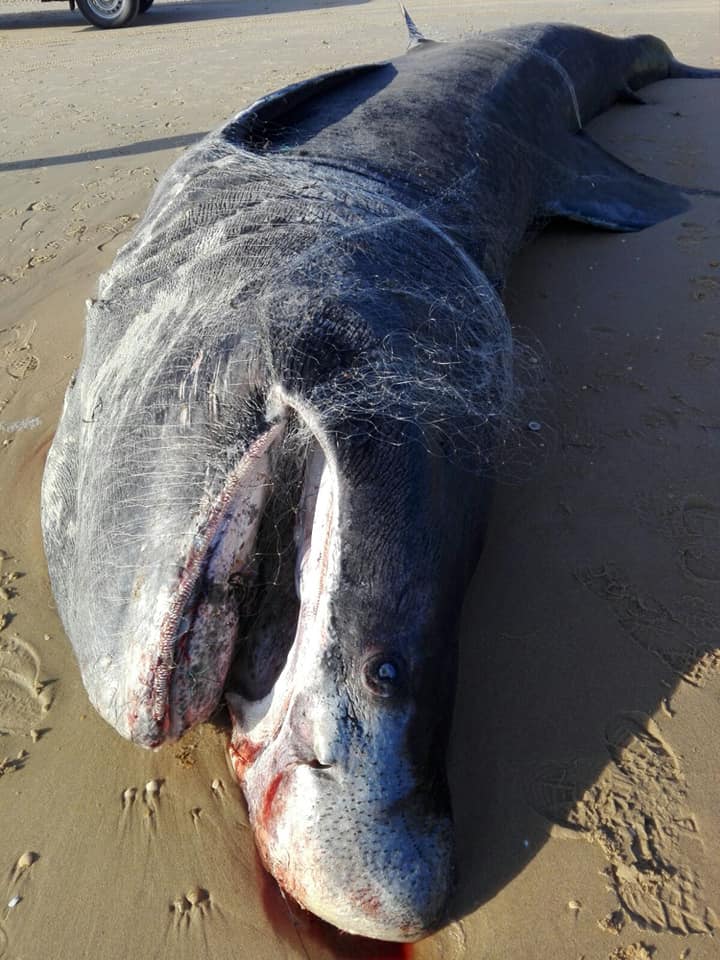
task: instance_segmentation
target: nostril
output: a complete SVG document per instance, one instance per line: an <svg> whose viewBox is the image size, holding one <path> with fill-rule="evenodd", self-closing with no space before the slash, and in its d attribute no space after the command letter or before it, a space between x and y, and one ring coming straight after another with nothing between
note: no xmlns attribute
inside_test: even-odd
<svg viewBox="0 0 720 960"><path fill-rule="evenodd" d="M321 770L328 769L333 765L331 764L325 764L321 762L317 759L312 760L307 762L307 766L313 769L317 769Z"/></svg>

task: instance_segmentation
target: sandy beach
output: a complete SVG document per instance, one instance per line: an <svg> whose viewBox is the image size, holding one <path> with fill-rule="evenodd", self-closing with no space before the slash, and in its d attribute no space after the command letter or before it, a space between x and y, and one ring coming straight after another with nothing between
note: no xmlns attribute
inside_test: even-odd
<svg viewBox="0 0 720 960"><path fill-rule="evenodd" d="M0 55L4 76L0 182L0 959L74 960L382 957L457 960L706 960L720 956L720 483L720 198L696 194L687 213L638 234L608 234L568 226L549 229L518 256L504 300L519 337L540 344L547 381L537 462L498 488L488 542L464 610L459 692L449 761L457 825L460 874L453 923L413 947L383 946L341 935L286 903L257 860L243 798L227 767L223 723L202 725L174 745L149 753L125 742L93 712L55 609L40 539L39 492L44 460L82 344L85 301L144 211L158 178L184 147L263 93L327 69L396 56L406 48L405 26L392 0L160 0L128 30L98 31L61 3L0 0ZM654 32L685 62L720 68L720 23L716 0L418 2L410 12L427 35L440 40L536 19L568 21L620 35ZM720 189L720 81L674 80L645 89L646 106L617 105L588 130L608 151L645 173L690 187Z"/></svg>

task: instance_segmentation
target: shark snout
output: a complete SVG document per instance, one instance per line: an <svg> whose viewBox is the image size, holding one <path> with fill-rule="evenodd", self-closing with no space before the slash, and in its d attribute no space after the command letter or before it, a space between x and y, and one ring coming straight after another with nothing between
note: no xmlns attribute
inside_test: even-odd
<svg viewBox="0 0 720 960"><path fill-rule="evenodd" d="M444 920L454 881L454 854L453 831L449 812L437 812L416 792L388 803L378 790L377 780L354 775L352 785L343 764L321 749L302 749L296 744L291 748L261 756L246 776L244 786L261 859L286 892L307 909L335 926L354 934L377 939L403 942L418 940L434 931Z"/></svg>

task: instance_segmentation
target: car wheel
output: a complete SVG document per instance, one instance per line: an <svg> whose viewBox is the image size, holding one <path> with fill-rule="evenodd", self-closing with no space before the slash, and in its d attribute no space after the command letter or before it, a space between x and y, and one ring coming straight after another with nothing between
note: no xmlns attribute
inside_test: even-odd
<svg viewBox="0 0 720 960"><path fill-rule="evenodd" d="M140 10L140 0L77 0L78 5L84 17L95 26L105 29L126 26L134 20Z"/></svg>

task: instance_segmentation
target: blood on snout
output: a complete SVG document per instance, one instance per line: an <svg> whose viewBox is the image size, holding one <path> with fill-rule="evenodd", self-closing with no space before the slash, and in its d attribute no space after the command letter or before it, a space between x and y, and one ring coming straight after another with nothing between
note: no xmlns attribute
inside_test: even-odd
<svg viewBox="0 0 720 960"><path fill-rule="evenodd" d="M229 751L232 765L238 780L242 783L246 773L249 768L253 763L262 749L262 745L254 742L245 737L236 741L232 740L229 747Z"/></svg>
<svg viewBox="0 0 720 960"><path fill-rule="evenodd" d="M338 960L412 960L413 944L374 940L349 934L341 931L303 909L294 899L281 892L280 888L258 859L258 877L264 911L275 932L294 947L297 943L298 932L302 937L302 941L311 956L328 954Z"/></svg>
<svg viewBox="0 0 720 960"><path fill-rule="evenodd" d="M262 826L267 830L268 824L272 813L272 809L277 793L284 776L284 772L280 772L273 777L266 791L263 799L260 817L262 821Z"/></svg>

